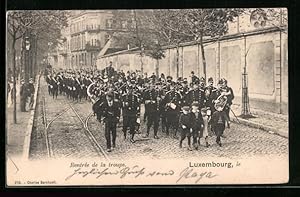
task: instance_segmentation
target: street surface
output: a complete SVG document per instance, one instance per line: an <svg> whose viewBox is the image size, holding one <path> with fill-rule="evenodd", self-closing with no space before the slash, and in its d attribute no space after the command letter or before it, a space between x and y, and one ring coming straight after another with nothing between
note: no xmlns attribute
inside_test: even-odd
<svg viewBox="0 0 300 197"><path fill-rule="evenodd" d="M104 135L104 126L97 121L95 116L91 116L92 108L92 102L84 100L80 102L69 100L64 96L60 94L56 100L49 96L46 83L41 77L41 87L39 91L38 103L33 134L32 134L30 155L32 159L39 159L47 157L47 150L43 110L44 107L46 114L46 120L47 124L53 120L47 130L51 157L58 158L73 158L104 157L105 154L111 159L123 160L135 158L169 159L173 159L194 157L226 157L231 159L243 157L260 156L278 156L287 157L288 153L288 139L257 129L252 128L239 124L231 123L231 128L225 130L225 136L222 140L223 147L219 147L215 141L216 137L213 135L209 137L210 147L206 149L204 139L200 139L202 144L198 150L188 151L187 144L185 140L182 149L179 148L179 140L167 136L159 130L158 134L160 139L153 139L153 130L150 130L150 134L149 138L143 138L146 131L144 122L141 127L142 134L136 134L135 140L137 140L134 144L130 143L129 138L124 140L122 131L120 125L117 130L117 135L116 148L111 153L106 152L106 143ZM92 137L89 135L87 130L91 131ZM46 105L43 107L44 97ZM97 142L103 150L96 145ZM91 138L96 139L95 143Z"/></svg>

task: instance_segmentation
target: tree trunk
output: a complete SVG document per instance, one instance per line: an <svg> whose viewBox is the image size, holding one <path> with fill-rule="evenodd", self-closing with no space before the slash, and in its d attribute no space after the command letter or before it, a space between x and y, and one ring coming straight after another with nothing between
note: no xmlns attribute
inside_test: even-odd
<svg viewBox="0 0 300 197"><path fill-rule="evenodd" d="M206 74L207 74L206 71L206 63L205 54L203 42L203 35L200 35L200 40L201 54L203 67L203 71L205 82L207 77Z"/></svg>
<svg viewBox="0 0 300 197"><path fill-rule="evenodd" d="M16 39L16 35L13 36L12 47L12 52L13 56L12 54L13 60L12 59L13 67L13 90L15 90L10 93L13 93L13 120L15 125L17 123L16 106L16 51L15 47Z"/></svg>
<svg viewBox="0 0 300 197"><path fill-rule="evenodd" d="M143 66L143 54L141 52L140 57L141 67L140 65L141 73L145 72L144 71Z"/></svg>
<svg viewBox="0 0 300 197"><path fill-rule="evenodd" d="M159 59L156 59L156 65L155 69L157 78L159 78Z"/></svg>
<svg viewBox="0 0 300 197"><path fill-rule="evenodd" d="M176 78L179 78L179 45L177 45L176 48Z"/></svg>

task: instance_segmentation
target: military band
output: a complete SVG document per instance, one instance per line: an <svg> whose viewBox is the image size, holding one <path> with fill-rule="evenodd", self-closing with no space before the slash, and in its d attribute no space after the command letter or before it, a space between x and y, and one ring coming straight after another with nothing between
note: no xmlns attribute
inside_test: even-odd
<svg viewBox="0 0 300 197"><path fill-rule="evenodd" d="M61 70L57 71L53 69L46 72L45 79L48 85L48 93L56 100L58 95L63 95L73 101L80 102L87 100L92 103L92 109L99 122L104 124L107 150L109 152L116 147L117 125L122 123L122 130L124 138L132 143L136 143L135 134L139 133L141 113L141 109L144 109L143 119L146 126L146 131L142 134L144 138L149 138L160 139L163 133L170 135L177 139L180 131L180 148L184 139L188 138L188 150L194 149L198 150L201 138L205 139L205 146L209 148L208 134L210 130L216 133L217 138L216 143L222 147L221 136L225 128L225 122L229 128L229 114L231 105L234 98L233 90L227 84L227 80L223 78L218 82L215 88L213 78L209 77L207 87L204 78L197 77L193 71L191 74L190 84L187 78L179 78L175 80L170 76L166 76L162 73L158 78L154 73L148 77L148 73L116 71L112 66L112 61L104 70L86 69L75 70L71 69Z"/></svg>

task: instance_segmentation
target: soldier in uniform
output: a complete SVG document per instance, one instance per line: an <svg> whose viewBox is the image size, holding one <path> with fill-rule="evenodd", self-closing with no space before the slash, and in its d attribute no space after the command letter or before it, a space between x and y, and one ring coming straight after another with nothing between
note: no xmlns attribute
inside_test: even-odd
<svg viewBox="0 0 300 197"><path fill-rule="evenodd" d="M98 107L94 107L96 111L94 112L97 114L97 118L100 123L102 121L102 117L104 117L103 121L105 125L105 134L107 149L108 152L111 152L112 148L114 149L116 145L116 126L119 121L120 117L120 103L114 100L112 92L108 92L105 99L104 100Z"/></svg>
<svg viewBox="0 0 300 197"><path fill-rule="evenodd" d="M170 127L172 127L174 131L173 137L176 138L177 138L178 123L179 117L180 108L182 96L181 95L179 92L175 91L175 82L172 82L170 85L170 92L169 90L166 94L163 103L164 101L166 120L166 134L169 135L169 131Z"/></svg>
<svg viewBox="0 0 300 197"><path fill-rule="evenodd" d="M197 102L199 105L199 107L200 109L204 107L205 103L205 93L203 88L201 87L199 87L199 81L195 81L193 85L193 89L189 91L189 92L186 96L186 103L190 106L191 106L193 102ZM201 83L203 84L203 80L205 79L201 79Z"/></svg>
<svg viewBox="0 0 300 197"><path fill-rule="evenodd" d="M209 110L212 110L214 107L212 101L212 92L215 91L216 88L213 85L214 82L212 77L208 78L208 86L206 86L205 90L206 106Z"/></svg>
<svg viewBox="0 0 300 197"><path fill-rule="evenodd" d="M140 103L139 99L137 95L133 93L133 91L132 87L128 87L127 92L128 93L123 94L122 98L123 106L122 110L123 116L123 127L124 139L126 139L127 135L127 129L129 128L131 136L130 138L130 142L134 143L135 142L134 137L137 123L139 122L140 112Z"/></svg>
<svg viewBox="0 0 300 197"><path fill-rule="evenodd" d="M157 135L159 125L160 113L162 105L162 99L159 94L159 93L155 88L155 84L151 83L153 84L150 84L150 89L148 90L144 93L144 102L147 109L148 118L147 123L147 132L145 136L143 137L148 137L149 135L150 129L153 124L154 133L154 137L155 139L159 139Z"/></svg>
<svg viewBox="0 0 300 197"><path fill-rule="evenodd" d="M193 86L193 84L196 84L194 83L199 81L199 79L194 73L194 71L191 71L191 86Z"/></svg>
<svg viewBox="0 0 300 197"><path fill-rule="evenodd" d="M222 91L223 89L223 94L227 96L227 102L225 107L224 110L228 118L227 127L230 128L230 115L229 117L230 110L232 103L232 102L234 98L234 94L232 88L227 85L227 80L223 78L222 80L223 82Z"/></svg>

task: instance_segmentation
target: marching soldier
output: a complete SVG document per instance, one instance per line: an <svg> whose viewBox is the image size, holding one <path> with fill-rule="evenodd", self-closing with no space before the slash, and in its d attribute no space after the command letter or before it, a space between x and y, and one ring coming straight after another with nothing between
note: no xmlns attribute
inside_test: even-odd
<svg viewBox="0 0 300 197"><path fill-rule="evenodd" d="M170 85L170 91L167 92L163 102L164 102L166 119L166 134L169 135L169 131L170 127L172 127L174 131L173 137L176 138L177 138L178 123L179 119L180 106L182 97L180 93L176 91L175 90L175 82L172 82Z"/></svg>
<svg viewBox="0 0 300 197"><path fill-rule="evenodd" d="M127 93L123 94L122 98L123 106L122 110L123 116L123 127L124 139L126 139L127 135L127 130L129 127L131 137L130 138L130 142L133 143L135 142L134 138L136 126L140 121L139 119L140 115L140 103L139 99L137 95L133 93L133 89L130 87L129 88L128 86Z"/></svg>
<svg viewBox="0 0 300 197"><path fill-rule="evenodd" d="M145 136L143 137L148 137L149 135L150 129L152 126L153 124L154 133L154 137L155 139L159 139L157 135L159 125L160 113L162 105L162 99L159 94L159 92L155 89L155 85L153 83L151 84L150 85L150 89L145 92L144 95L144 102L146 107L144 107L148 110L147 113L148 117L147 124L147 132Z"/></svg>
<svg viewBox="0 0 300 197"><path fill-rule="evenodd" d="M199 82L199 78L194 74L194 71L191 71L191 85L190 83L191 86L197 82Z"/></svg>
<svg viewBox="0 0 300 197"><path fill-rule="evenodd" d="M230 110L232 103L233 98L234 100L234 94L232 88L227 85L227 80L223 78L222 80L223 82L222 91L223 89L223 93L226 97L227 95L227 102L225 107L224 110L228 118L227 127L230 128L230 115L229 117Z"/></svg>
<svg viewBox="0 0 300 197"><path fill-rule="evenodd" d="M197 102L199 105L199 107L200 109L204 107L205 103L205 93L203 89L204 88L199 87L199 81L195 81L193 85L193 89L189 91L189 92L186 96L185 102L190 106L191 106L193 102ZM201 79L201 83L203 84L203 80L205 79Z"/></svg>
<svg viewBox="0 0 300 197"><path fill-rule="evenodd" d="M206 107L207 106L210 110L214 108L212 101L212 92L216 90L216 89L213 85L214 82L212 77L211 76L208 80L208 85L205 89Z"/></svg>
<svg viewBox="0 0 300 197"><path fill-rule="evenodd" d="M102 117L104 117L103 121L105 125L105 134L107 149L108 152L111 152L112 148L114 149L116 146L116 126L119 121L120 117L120 104L119 102L114 100L113 95L111 92L107 93L105 98L103 102L98 106L93 108L97 111L93 111L96 113L98 121L101 123L102 121Z"/></svg>

